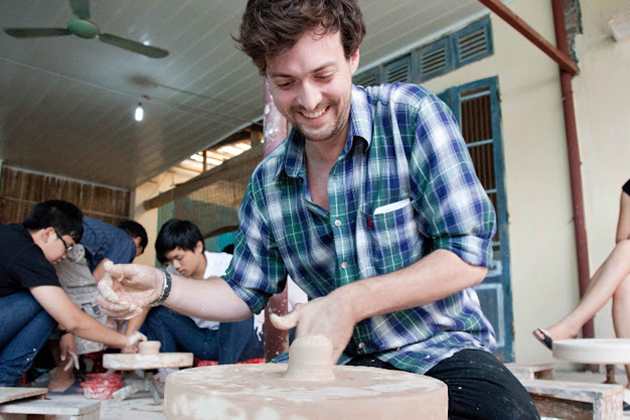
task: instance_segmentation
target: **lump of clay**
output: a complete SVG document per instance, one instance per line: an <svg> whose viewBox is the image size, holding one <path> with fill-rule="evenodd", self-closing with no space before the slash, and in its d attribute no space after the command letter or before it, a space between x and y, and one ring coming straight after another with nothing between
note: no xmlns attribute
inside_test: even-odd
<svg viewBox="0 0 630 420"><path fill-rule="evenodd" d="M327 381L334 380L333 363L332 357L333 353L333 347L331 341L327 338L320 335L297 338L292 344L289 350L289 359L288 368L285 377L291 379L309 381Z"/></svg>
<svg viewBox="0 0 630 420"><path fill-rule="evenodd" d="M158 353L161 346L161 342L159 341L144 341L138 343L138 352L141 354L156 354Z"/></svg>

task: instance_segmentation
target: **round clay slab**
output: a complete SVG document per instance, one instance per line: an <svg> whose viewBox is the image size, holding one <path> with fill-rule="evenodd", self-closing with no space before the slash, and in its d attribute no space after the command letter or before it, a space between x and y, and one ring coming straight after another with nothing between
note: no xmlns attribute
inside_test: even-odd
<svg viewBox="0 0 630 420"><path fill-rule="evenodd" d="M569 340L557 340L553 341L553 357L557 359L578 363L595 364L630 364L630 339L571 339Z"/></svg>
<svg viewBox="0 0 630 420"><path fill-rule="evenodd" d="M163 368L169 368L188 367L193 365L193 353L176 353L138 354L105 354L103 357L103 366L108 369L121 370L152 369Z"/></svg>
<svg viewBox="0 0 630 420"><path fill-rule="evenodd" d="M333 368L336 379L329 381L303 381L284 378L288 365L276 364L228 365L194 368L171 374L167 377L165 390L164 413L168 420L364 420L405 419L446 420L448 407L447 386L440 381L424 376L404 372L362 367L337 366Z"/></svg>

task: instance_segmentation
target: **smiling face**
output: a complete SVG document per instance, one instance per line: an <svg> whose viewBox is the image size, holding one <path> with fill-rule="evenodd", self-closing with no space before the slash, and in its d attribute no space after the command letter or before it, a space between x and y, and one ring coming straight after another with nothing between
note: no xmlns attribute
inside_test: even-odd
<svg viewBox="0 0 630 420"><path fill-rule="evenodd" d="M164 257L168 263L172 265L182 276L197 279L202 279L206 266L206 260L203 251L203 244L199 241L193 250L185 250L178 247L165 253Z"/></svg>
<svg viewBox="0 0 630 420"><path fill-rule="evenodd" d="M359 58L359 49L350 58L346 60L339 32L320 35L309 31L287 52L269 60L266 74L275 105L288 121L310 141L317 142L329 141L346 143L351 101L352 77L358 66Z"/></svg>

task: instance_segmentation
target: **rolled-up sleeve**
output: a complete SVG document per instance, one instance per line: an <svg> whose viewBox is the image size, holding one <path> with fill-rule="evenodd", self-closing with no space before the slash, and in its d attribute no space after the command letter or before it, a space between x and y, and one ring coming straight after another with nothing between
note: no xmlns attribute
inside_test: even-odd
<svg viewBox="0 0 630 420"><path fill-rule="evenodd" d="M431 96L423 98L416 126L416 140L412 149L411 164L411 176L415 199L413 204L419 214L417 222L422 235L431 238L433 249L443 249L451 251L471 265L489 267L492 259L492 239L496 230L495 212L492 204L477 176L470 156L454 116L448 107L435 97Z"/></svg>
<svg viewBox="0 0 630 420"><path fill-rule="evenodd" d="M263 188L254 189L252 185L256 180L252 180L249 184L239 211L240 226L235 235L235 246L233 259L223 278L235 292L250 308L253 313L258 313L264 309L271 296L282 291L285 285L287 272L279 252L271 234L263 211L264 207Z"/></svg>

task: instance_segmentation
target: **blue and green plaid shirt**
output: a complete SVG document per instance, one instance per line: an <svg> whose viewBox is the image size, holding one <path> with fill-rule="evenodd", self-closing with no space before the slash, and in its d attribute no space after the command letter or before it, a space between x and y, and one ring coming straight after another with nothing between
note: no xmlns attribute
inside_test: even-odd
<svg viewBox="0 0 630 420"><path fill-rule="evenodd" d="M457 123L449 108L431 93L416 85L396 84L364 89L353 85L349 133L346 145L330 172L328 184L330 212L312 202L305 169L304 137L295 130L265 158L253 173L239 212L241 224L235 236L235 255L224 278L256 314L265 307L270 296L283 290L287 273L312 299L323 296L348 283L394 271L410 265L436 249L450 250L471 265L489 266L491 261L491 241L495 227L494 210L477 177ZM476 292L471 288L423 306L369 318L358 323L339 363L345 363L354 356L370 354L403 370L421 374L459 350L474 348L491 351L496 347L493 329L482 313Z"/></svg>

